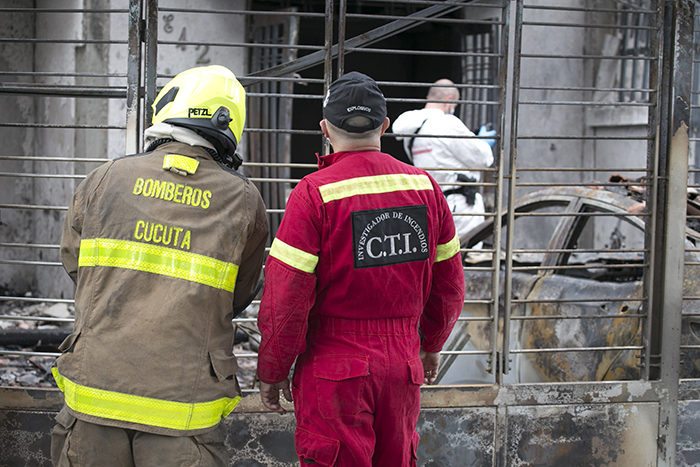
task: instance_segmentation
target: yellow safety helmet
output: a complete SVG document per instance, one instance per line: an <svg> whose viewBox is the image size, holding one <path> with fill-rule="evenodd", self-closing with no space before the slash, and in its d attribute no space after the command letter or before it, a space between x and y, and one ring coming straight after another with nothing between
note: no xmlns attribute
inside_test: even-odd
<svg viewBox="0 0 700 467"><path fill-rule="evenodd" d="M153 104L153 124L163 122L188 128L200 134L214 145L221 158L225 161L232 159L241 137L245 120L245 91L232 72L224 66L212 65L213 66L191 68L178 74L160 91Z"/></svg>

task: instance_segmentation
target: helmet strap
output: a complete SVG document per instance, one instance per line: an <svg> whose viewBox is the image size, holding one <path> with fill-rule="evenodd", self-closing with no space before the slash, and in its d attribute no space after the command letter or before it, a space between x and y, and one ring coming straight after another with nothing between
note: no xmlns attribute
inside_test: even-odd
<svg viewBox="0 0 700 467"><path fill-rule="evenodd" d="M175 140L171 138L159 138L149 143L146 149L145 148L145 152L150 152L154 150L159 146L170 142L174 142Z"/></svg>
<svg viewBox="0 0 700 467"><path fill-rule="evenodd" d="M235 152L232 156L221 157L218 152L213 149L209 148L204 148L207 150L214 160L236 171L241 165L243 161L241 156Z"/></svg>

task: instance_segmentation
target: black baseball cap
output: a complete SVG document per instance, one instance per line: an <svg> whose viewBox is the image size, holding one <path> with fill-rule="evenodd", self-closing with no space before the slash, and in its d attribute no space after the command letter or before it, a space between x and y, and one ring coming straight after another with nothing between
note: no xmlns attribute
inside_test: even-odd
<svg viewBox="0 0 700 467"><path fill-rule="evenodd" d="M336 80L330 86L323 103L323 117L333 125L349 132L360 133L375 129L383 124L387 115L386 101L376 82L368 76L358 72L349 72ZM347 119L355 116L363 116L368 118L371 123L360 127L346 124Z"/></svg>

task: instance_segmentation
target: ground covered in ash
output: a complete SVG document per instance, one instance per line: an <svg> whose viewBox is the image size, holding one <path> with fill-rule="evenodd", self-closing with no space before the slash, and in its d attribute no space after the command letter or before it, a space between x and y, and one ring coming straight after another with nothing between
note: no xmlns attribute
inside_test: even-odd
<svg viewBox="0 0 700 467"><path fill-rule="evenodd" d="M72 305L40 302L14 301L0 301L0 387L33 387L46 388L57 387L50 370L59 351L58 346L73 329L74 310ZM239 372L237 376L241 389L251 389L258 386L256 375L257 352L259 344L259 333L254 322L235 323L236 337L233 351L238 357ZM257 308L252 305L240 318L257 318Z"/></svg>

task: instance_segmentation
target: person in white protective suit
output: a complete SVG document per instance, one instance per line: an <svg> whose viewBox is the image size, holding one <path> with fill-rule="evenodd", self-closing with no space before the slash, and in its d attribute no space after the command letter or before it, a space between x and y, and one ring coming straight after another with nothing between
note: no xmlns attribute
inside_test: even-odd
<svg viewBox="0 0 700 467"><path fill-rule="evenodd" d="M468 231L484 221L484 200L477 186L453 185L449 183L472 183L481 181L482 177L481 172L468 169L488 168L494 161L492 148L494 139L459 138L450 136L475 136L459 118L453 115L457 104L453 102L460 98L459 91L450 79L439 79L429 90L427 97L428 101L422 109L404 112L394 122L392 128L393 133L405 135L396 137L399 141L403 140L404 150L413 164L418 167L423 168L440 184L453 215L454 221L459 237L463 238ZM484 125L479 132L479 136L495 136L495 130L488 131ZM416 137L416 135L435 135L435 137Z"/></svg>

